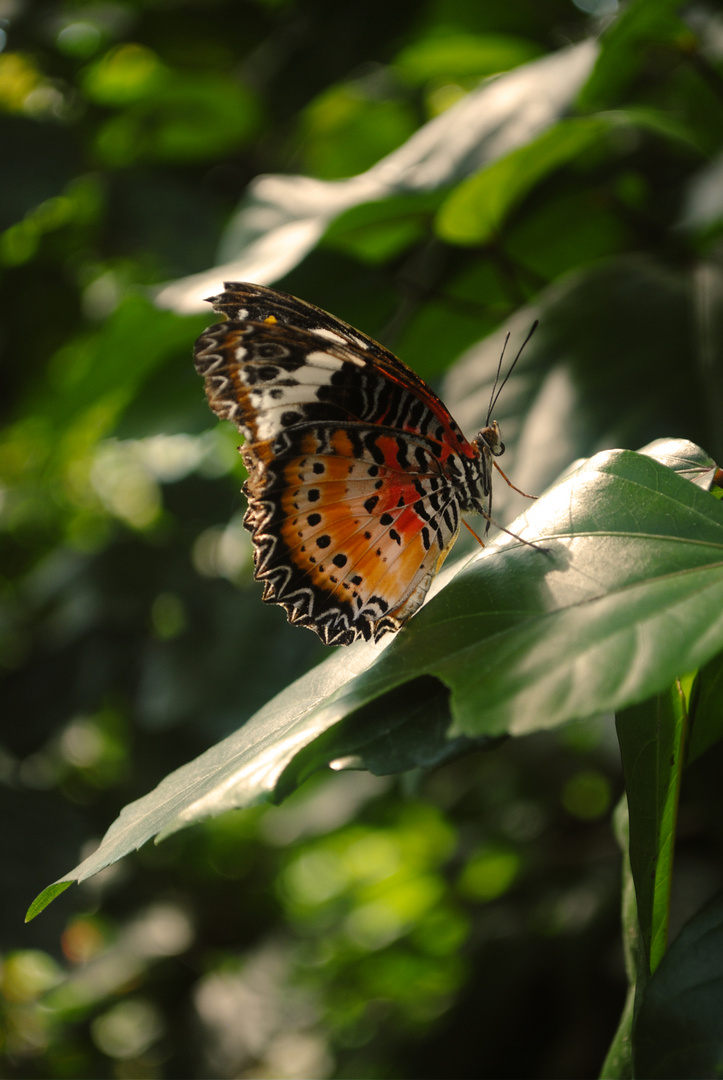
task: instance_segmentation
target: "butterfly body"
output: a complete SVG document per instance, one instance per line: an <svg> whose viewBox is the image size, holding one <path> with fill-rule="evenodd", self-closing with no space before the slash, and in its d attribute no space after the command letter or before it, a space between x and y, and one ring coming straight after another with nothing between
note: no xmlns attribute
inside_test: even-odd
<svg viewBox="0 0 723 1080"><path fill-rule="evenodd" d="M482 430L472 444L465 439L449 412L424 381L378 343L317 308L278 291L243 283L226 283L225 292L211 300L215 309L227 315L227 322L210 327L197 341L195 361L213 411L237 424L246 439L242 452L249 476L244 488L250 504L244 522L254 541L255 577L264 584L263 600L284 605L290 622L312 628L326 644L349 644L358 637L377 640L386 632L396 630L417 610L456 537L462 512L485 512L491 489L492 459L504 450L496 423Z"/></svg>

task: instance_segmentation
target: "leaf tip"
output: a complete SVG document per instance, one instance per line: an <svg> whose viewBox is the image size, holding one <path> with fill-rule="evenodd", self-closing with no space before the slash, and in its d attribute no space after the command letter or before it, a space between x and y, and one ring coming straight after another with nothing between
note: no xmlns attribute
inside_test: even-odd
<svg viewBox="0 0 723 1080"><path fill-rule="evenodd" d="M74 883L73 880L64 880L56 882L45 889L37 896L28 909L25 918L25 924L31 921L38 915L58 896Z"/></svg>

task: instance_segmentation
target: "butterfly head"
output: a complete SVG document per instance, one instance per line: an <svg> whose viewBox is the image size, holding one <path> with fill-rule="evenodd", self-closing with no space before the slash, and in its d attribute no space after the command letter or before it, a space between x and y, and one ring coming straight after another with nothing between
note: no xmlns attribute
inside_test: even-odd
<svg viewBox="0 0 723 1080"><path fill-rule="evenodd" d="M484 457L489 453L494 457L499 457L505 452L505 445L502 441L498 422L495 420L480 430L475 439L475 444L480 453Z"/></svg>

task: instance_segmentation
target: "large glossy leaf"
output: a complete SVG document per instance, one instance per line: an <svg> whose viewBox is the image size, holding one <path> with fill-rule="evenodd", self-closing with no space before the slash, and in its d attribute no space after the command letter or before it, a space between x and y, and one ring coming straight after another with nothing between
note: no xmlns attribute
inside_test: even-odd
<svg viewBox="0 0 723 1080"><path fill-rule="evenodd" d="M163 781L155 791L125 809L96 852L68 876L84 879L159 833L163 835L209 815L271 797L282 797L315 768L334 761L339 766L368 764L383 772L385 756L393 769L434 763L469 745L467 741L531 732L634 703L666 687L679 672L691 670L723 649L723 507L714 497L650 456L617 450L594 457L557 485L514 527L541 546L530 547L506 536L472 559L385 648L363 645L342 650L273 700L239 731ZM672 442L651 451L685 470L704 470L712 465L692 444Z"/></svg>
<svg viewBox="0 0 723 1080"><path fill-rule="evenodd" d="M546 553L505 540L471 561L422 612L359 683L374 697L395 678L399 682L424 674L435 673L452 691L453 734L475 735L521 734L631 704L665 688L678 673L693 670L723 648L723 507L710 495L650 458L621 450L597 455L552 490L515 527L546 546Z"/></svg>

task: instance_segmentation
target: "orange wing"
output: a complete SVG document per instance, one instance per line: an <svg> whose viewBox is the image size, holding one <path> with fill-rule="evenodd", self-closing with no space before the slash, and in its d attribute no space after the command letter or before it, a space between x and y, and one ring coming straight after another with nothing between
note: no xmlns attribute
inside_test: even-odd
<svg viewBox="0 0 723 1080"><path fill-rule="evenodd" d="M309 424L279 438L264 460L255 452L243 452L250 474L245 490L250 502L245 522L254 537L256 577L264 583L264 600L284 605L290 621L314 629L326 644L347 644L359 637L378 639L387 631L398 629L420 606L459 529L459 510L454 490L441 473L432 447L414 438L415 469L409 467L410 438L389 429L353 425Z"/></svg>
<svg viewBox="0 0 723 1080"><path fill-rule="evenodd" d="M250 503L244 522L254 541L255 575L264 585L263 599L284 606L290 621L313 629L326 644L347 644L360 637L377 640L386 632L396 630L417 610L458 531L461 505L469 502L467 484L479 484L480 450L468 443L444 406L420 378L380 345L331 316L288 295L254 285L234 284L212 300L216 309L229 315L229 321L210 328L197 341L195 364L204 377L208 400L217 415L235 422L246 438L243 455L250 476L244 488Z"/></svg>

